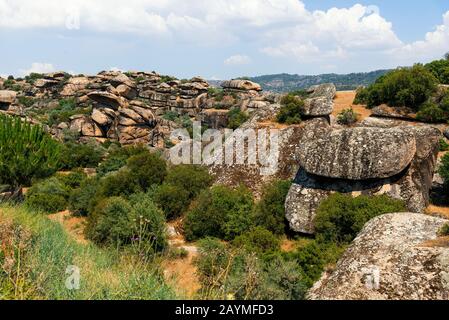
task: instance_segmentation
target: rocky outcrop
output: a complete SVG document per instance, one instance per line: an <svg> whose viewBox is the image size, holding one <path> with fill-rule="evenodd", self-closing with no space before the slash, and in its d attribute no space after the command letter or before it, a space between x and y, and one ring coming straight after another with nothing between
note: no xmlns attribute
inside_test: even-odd
<svg viewBox="0 0 449 320"><path fill-rule="evenodd" d="M304 147L300 144L298 157L301 164L310 163L306 168L301 167L288 194L286 201L286 217L293 231L309 234L314 234L314 220L317 208L323 200L333 193L337 192L349 194L356 196L363 194L368 195L378 195L385 194L393 198L403 200L410 211L415 212L423 212L429 203L429 193L432 183L441 134L438 129L426 126L419 127L411 126L384 129L374 128L369 130L383 132L376 138L383 138L378 141L374 140L366 141L357 148L344 149L344 155L339 156L340 152L336 149L334 153L324 148L322 161L327 162L328 169L321 171L320 154L314 148ZM385 153L386 149L381 146L384 141L399 145L403 142L410 146L410 150L403 147L392 149ZM365 141L363 135L356 135L362 132L367 132L367 128L344 129L353 131L355 140ZM404 141L391 142L388 132L397 138L402 137ZM368 144L378 145L377 156L373 155L376 151L370 148ZM329 135L341 136L341 131L324 134L324 138ZM383 161L393 162L387 167L382 167ZM328 174L330 169L334 173L342 172L340 177L336 174ZM312 144L315 140L314 136L308 136ZM355 168L346 169L348 165ZM357 163L351 160L357 158ZM328 157L333 159L328 162ZM332 144L341 145L337 142Z"/></svg>
<svg viewBox="0 0 449 320"><path fill-rule="evenodd" d="M324 84L311 87L308 91L309 95L304 101L304 107L302 113L305 116L316 117L327 116L331 114L333 110L333 100L336 94L336 88L334 84Z"/></svg>
<svg viewBox="0 0 449 320"><path fill-rule="evenodd" d="M0 104L9 105L15 102L17 94L15 91L7 90L0 90Z"/></svg>
<svg viewBox="0 0 449 320"><path fill-rule="evenodd" d="M308 299L329 300L449 300L449 238L439 238L438 233L447 220L413 213L394 213L377 217L369 222L340 259L334 271L325 274L320 281L315 284L308 294Z"/></svg>
<svg viewBox="0 0 449 320"><path fill-rule="evenodd" d="M333 131L319 139L303 141L299 147L299 156L300 164L308 173L324 177L354 180L362 180L388 178L402 172L410 163L416 153L416 142L413 134L397 128L390 129L370 128L352 128Z"/></svg>
<svg viewBox="0 0 449 320"><path fill-rule="evenodd" d="M228 80L230 81L226 81L222 82L221 86L226 90L227 89L238 90L249 91L253 90L254 91L262 91L262 89L260 85L251 81L247 80Z"/></svg>

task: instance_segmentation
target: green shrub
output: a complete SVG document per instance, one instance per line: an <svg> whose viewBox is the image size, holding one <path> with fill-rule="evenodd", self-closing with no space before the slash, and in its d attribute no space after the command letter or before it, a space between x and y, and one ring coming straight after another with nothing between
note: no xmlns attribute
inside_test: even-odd
<svg viewBox="0 0 449 320"><path fill-rule="evenodd" d="M97 198L114 197L120 196L125 198L135 193L139 193L143 191L142 187L139 183L135 178L135 174L131 172L128 168L124 168L116 172L111 173L107 175L100 180L98 190L96 196Z"/></svg>
<svg viewBox="0 0 449 320"><path fill-rule="evenodd" d="M29 189L25 196L25 204L30 207L37 210L42 211L46 213L54 213L65 210L67 207L67 200L69 196L70 188L63 183L62 181L55 177L53 177L35 184Z"/></svg>
<svg viewBox="0 0 449 320"><path fill-rule="evenodd" d="M244 123L248 120L249 116L244 112L242 112L240 108L233 108L229 111L228 116L228 128L233 129L235 129L234 130L238 128Z"/></svg>
<svg viewBox="0 0 449 320"><path fill-rule="evenodd" d="M60 164L60 169L67 170L78 168L93 168L97 167L103 157L104 153L104 149L98 146L93 143L84 144L72 143L68 143L64 145L62 150Z"/></svg>
<svg viewBox="0 0 449 320"><path fill-rule="evenodd" d="M145 194L135 194L128 201L120 197L113 197L102 200L97 206L94 211L89 217L86 231L89 238L98 244L105 245L122 246L131 245L136 249L138 253L147 255L165 249L167 243L165 233L165 220L163 214Z"/></svg>
<svg viewBox="0 0 449 320"><path fill-rule="evenodd" d="M441 229L439 233L442 236L449 236L449 224L445 224Z"/></svg>
<svg viewBox="0 0 449 320"><path fill-rule="evenodd" d="M189 193L189 198L193 199L195 197L203 190L207 188L212 184L213 180L209 174L207 168L199 166L191 165L178 165L170 168L167 175L165 182L168 184L181 187Z"/></svg>
<svg viewBox="0 0 449 320"><path fill-rule="evenodd" d="M14 118L2 115L0 115L0 184L8 184L16 187L30 184L33 178L40 178L49 176L55 172L58 166L60 151L60 145L54 140L39 126L32 125L23 121L19 118Z"/></svg>
<svg viewBox="0 0 449 320"><path fill-rule="evenodd" d="M356 94L353 104L358 105L367 105L368 103L369 96L370 92L369 89L362 87L361 87L356 90Z"/></svg>
<svg viewBox="0 0 449 320"><path fill-rule="evenodd" d="M229 291L234 299L241 300L303 300L307 291L307 287L304 281L300 269L294 261L286 261L279 257L267 262L262 261L254 255L249 255L244 257L244 261L242 267L233 271L230 275L227 286Z"/></svg>
<svg viewBox="0 0 449 320"><path fill-rule="evenodd" d="M443 179L446 185L448 185L449 183L449 154L445 154L441 160L441 164L439 168L439 173L440 175Z"/></svg>
<svg viewBox="0 0 449 320"><path fill-rule="evenodd" d="M358 119L358 114L351 108L349 108L342 111L338 114L337 121L339 124L346 125L350 125L356 123Z"/></svg>
<svg viewBox="0 0 449 320"><path fill-rule="evenodd" d="M81 183L86 179L87 175L81 170L76 170L67 174L58 174L57 177L62 183L68 187L68 188L73 189L80 187Z"/></svg>
<svg viewBox="0 0 449 320"><path fill-rule="evenodd" d="M315 225L316 233L326 241L340 243L349 243L354 239L368 221L377 216L388 213L402 212L407 211L403 201L392 199L385 195L379 196L361 196L354 198L350 195L346 195L335 193L322 202L317 210L315 221Z"/></svg>
<svg viewBox="0 0 449 320"><path fill-rule="evenodd" d="M144 191L148 190L150 186L154 185L158 185L162 183L166 176L167 172L166 163L158 154L154 153L146 152L148 153L142 153L135 155L128 159L127 166L133 179L138 182L140 186Z"/></svg>
<svg viewBox="0 0 449 320"><path fill-rule="evenodd" d="M167 219L170 220L176 219L182 215L188 207L190 203L189 190L180 186L163 183L157 190L155 194L155 201L163 211Z"/></svg>
<svg viewBox="0 0 449 320"><path fill-rule="evenodd" d="M117 246L122 246L131 243L132 225L128 215L131 212L132 208L128 201L119 197L112 197L101 200L97 205L92 213L89 217L86 229L87 236L93 241L98 244L105 244Z"/></svg>
<svg viewBox="0 0 449 320"><path fill-rule="evenodd" d="M287 261L295 261L298 267L300 268L304 283L307 287L311 287L315 282L319 280L327 264L336 262L339 256L343 250L338 250L335 245L313 240L303 247L291 252L285 254Z"/></svg>
<svg viewBox="0 0 449 320"><path fill-rule="evenodd" d="M446 141L445 139L440 139L439 142L439 151L442 152L449 151L449 145Z"/></svg>
<svg viewBox="0 0 449 320"><path fill-rule="evenodd" d="M233 189L223 186L215 186L210 189L202 192L194 203L192 209L188 212L184 223L185 235L188 240L194 240L206 237L215 237L227 240L231 240L250 229L252 224L251 213L253 209L253 198L251 192L244 187Z"/></svg>
<svg viewBox="0 0 449 320"><path fill-rule="evenodd" d="M132 244L139 254L143 254L147 255L153 253L154 251L159 252L164 250L168 245L166 233L166 221L163 212L159 209L148 195L143 193L135 194L130 197L130 202L133 208L133 209L129 214L129 218L132 224Z"/></svg>
<svg viewBox="0 0 449 320"><path fill-rule="evenodd" d="M418 64L410 68L398 68L377 79L375 83L364 90L361 90L356 102L365 102L371 108L382 104L386 104L393 107L401 107L406 106L418 111L422 104L428 101L437 88L437 79L426 68Z"/></svg>
<svg viewBox="0 0 449 320"><path fill-rule="evenodd" d="M69 209L74 215L87 216L89 212L90 205L95 196L97 192L98 184L98 178L87 178L81 182L79 188L73 189L71 193L68 201Z"/></svg>
<svg viewBox="0 0 449 320"><path fill-rule="evenodd" d="M193 199L203 190L209 187L212 183L212 179L207 170L203 167L190 165L178 165L170 168L164 183L155 191L155 202L162 208L168 219L175 219L183 214Z"/></svg>
<svg viewBox="0 0 449 320"><path fill-rule="evenodd" d="M248 252L253 252L259 255L266 253L272 253L276 252L280 250L280 241L272 232L261 227L255 227L255 228L237 237L233 241L233 245L237 247L242 248Z"/></svg>
<svg viewBox="0 0 449 320"><path fill-rule="evenodd" d="M425 65L425 68L431 72L442 84L449 84L449 61L446 59L442 59L440 60L436 60Z"/></svg>
<svg viewBox="0 0 449 320"><path fill-rule="evenodd" d="M33 73L33 72L26 76L25 77L26 82L31 83L29 84L34 84L35 81L44 77L44 75L39 73Z"/></svg>
<svg viewBox="0 0 449 320"><path fill-rule="evenodd" d="M293 124L297 124L301 122L301 114L303 113L304 103L301 99L293 95L287 95L282 98L281 103L281 108L277 117L277 121L280 123L285 123L290 125Z"/></svg>
<svg viewBox="0 0 449 320"><path fill-rule="evenodd" d="M284 234L286 225L285 220L285 200L291 185L290 181L279 180L281 181L276 181L266 186L263 191L261 199L256 206L254 212L254 223L278 235Z"/></svg>
<svg viewBox="0 0 449 320"><path fill-rule="evenodd" d="M59 101L59 106L49 111L47 111L48 115L47 124L50 126L56 125L62 122L69 122L71 117L75 115L82 114L89 115L92 111L91 107L82 108L77 106L76 100L73 97L68 99L63 99Z"/></svg>
<svg viewBox="0 0 449 320"><path fill-rule="evenodd" d="M434 103L430 102L425 102L422 106L420 110L417 114L417 119L424 122L438 123L439 122L445 122L448 117L448 113L443 111L439 106Z"/></svg>
<svg viewBox="0 0 449 320"><path fill-rule="evenodd" d="M216 102L219 102L223 100L224 96L224 90L220 88L215 88L211 87L209 88L208 89L208 95L214 98Z"/></svg>
<svg viewBox="0 0 449 320"><path fill-rule="evenodd" d="M140 154L149 152L145 146L141 145L129 146L121 147L119 146L109 152L109 154L103 162L101 162L96 171L99 176L103 176L110 172L117 171L126 165L128 159L133 156Z"/></svg>
<svg viewBox="0 0 449 320"><path fill-rule="evenodd" d="M27 108L29 108L34 104L34 100L33 98L24 96L20 96L19 98L18 96L18 102Z"/></svg>

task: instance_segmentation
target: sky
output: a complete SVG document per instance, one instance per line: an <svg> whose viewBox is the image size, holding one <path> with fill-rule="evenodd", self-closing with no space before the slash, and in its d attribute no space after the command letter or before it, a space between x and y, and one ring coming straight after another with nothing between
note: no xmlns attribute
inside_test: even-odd
<svg viewBox="0 0 449 320"><path fill-rule="evenodd" d="M199 76L209 79L228 79L238 77L280 73L307 74L363 72L428 62L442 57L449 49L449 0L412 1L406 0L218 0L0 0L0 76L23 76L31 72L49 72L62 70L75 74L95 74L101 70L152 71L184 78Z"/></svg>

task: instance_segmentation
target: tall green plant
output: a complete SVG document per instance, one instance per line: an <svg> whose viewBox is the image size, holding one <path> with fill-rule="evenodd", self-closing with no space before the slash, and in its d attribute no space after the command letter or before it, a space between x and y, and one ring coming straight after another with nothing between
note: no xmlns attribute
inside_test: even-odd
<svg viewBox="0 0 449 320"><path fill-rule="evenodd" d="M3 115L0 115L0 183L17 187L30 184L32 178L48 176L55 172L57 168L60 149L59 143L54 140L45 132L41 126L31 124L23 121L19 118L14 118Z"/></svg>

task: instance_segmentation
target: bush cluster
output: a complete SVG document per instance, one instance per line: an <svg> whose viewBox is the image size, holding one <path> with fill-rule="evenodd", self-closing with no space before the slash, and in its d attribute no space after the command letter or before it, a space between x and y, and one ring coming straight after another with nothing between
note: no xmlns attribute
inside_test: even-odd
<svg viewBox="0 0 449 320"><path fill-rule="evenodd" d="M279 180L269 184L264 188L261 199L255 207L253 216L255 225L260 226L268 230L277 235L283 235L286 229L285 206L285 200L291 185L291 181Z"/></svg>
<svg viewBox="0 0 449 320"><path fill-rule="evenodd" d="M248 120L249 116L239 108L233 108L229 111L228 116L228 128L232 129L234 130L238 128L244 123Z"/></svg>
<svg viewBox="0 0 449 320"><path fill-rule="evenodd" d="M105 153L105 151L102 147L97 145L94 143L89 143L83 144L72 142L64 144L61 152L60 163L60 169L65 170L70 170L78 168L96 168L101 161Z"/></svg>
<svg viewBox="0 0 449 320"><path fill-rule="evenodd" d="M207 171L207 170L201 167L192 165L178 165L170 168L164 183L155 191L155 201L163 210L169 220L175 219L183 214L190 204L199 194L203 190L209 187L212 182L212 178Z"/></svg>
<svg viewBox="0 0 449 320"><path fill-rule="evenodd" d="M431 72L439 81L440 83L445 84L449 84L449 60L445 59L440 59L442 60L437 60L432 62L425 65L425 68Z"/></svg>
<svg viewBox="0 0 449 320"><path fill-rule="evenodd" d="M135 194L127 200L121 197L112 197L103 199L96 207L88 219L88 223L86 231L88 237L96 243L102 245L110 245L118 247L130 245L137 249L139 254L143 254L147 255L165 249L167 242L165 232L165 219L162 212L146 194Z"/></svg>
<svg viewBox="0 0 449 320"><path fill-rule="evenodd" d="M277 116L277 120L279 123L283 123L291 125L292 124L299 124L301 121L301 116L303 112L304 105L304 101L292 94L288 94L282 98L281 103L281 108Z"/></svg>
<svg viewBox="0 0 449 320"><path fill-rule="evenodd" d="M355 103L359 104L362 103L367 105L370 108L383 104L386 104L393 107L409 107L416 111L418 111L422 105L429 100L429 99L436 90L438 81L430 71L420 64L417 64L410 68L399 68L386 74L377 79L375 83L367 88L358 90Z"/></svg>
<svg viewBox="0 0 449 320"><path fill-rule="evenodd" d="M73 172L67 175L59 174L53 177L34 183L32 187L27 192L25 196L25 204L34 209L50 214L65 210L69 204L69 200L72 190L76 188L79 188L86 176L83 172Z"/></svg>
<svg viewBox="0 0 449 320"><path fill-rule="evenodd" d="M242 186L236 189L232 189L224 186L215 186L210 189L203 191L194 203L192 208L187 214L184 223L185 236L189 241L200 239L206 237L214 237L227 240L231 240L249 230L252 225L251 215L254 203L252 194L249 190Z"/></svg>
<svg viewBox="0 0 449 320"><path fill-rule="evenodd" d="M402 212L407 211L403 201L392 199L385 195L379 196L361 196L354 198L350 195L335 193L322 202L317 210L314 224L317 235L327 242L341 243L343 244L351 242L357 235L368 221L377 216L388 213Z"/></svg>

